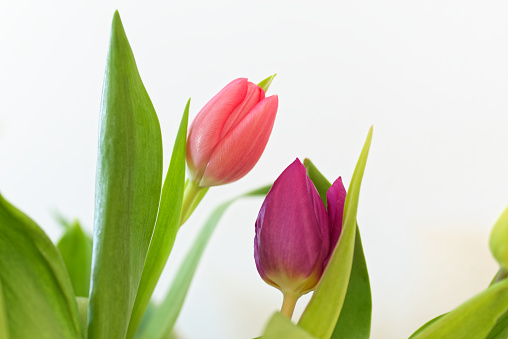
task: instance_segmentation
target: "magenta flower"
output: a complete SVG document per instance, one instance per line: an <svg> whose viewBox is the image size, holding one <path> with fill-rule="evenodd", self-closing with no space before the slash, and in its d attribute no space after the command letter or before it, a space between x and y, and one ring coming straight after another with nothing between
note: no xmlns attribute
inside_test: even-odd
<svg viewBox="0 0 508 339"><path fill-rule="evenodd" d="M274 183L266 197L260 210L255 226L254 254L257 270L264 281L282 291L284 298L282 312L290 317L297 299L315 288L338 241L342 227L342 218L346 192L340 177L335 182L327 193L328 213L314 185L307 175L306 170L298 158L292 164L287 167Z"/></svg>
<svg viewBox="0 0 508 339"><path fill-rule="evenodd" d="M240 78L233 81L212 98L198 114L190 127L187 142L186 158L192 181L201 187L206 187L231 183L245 176L254 166L262 155L272 130L278 106L278 99L276 95L265 98L265 93L262 88L244 78Z"/></svg>

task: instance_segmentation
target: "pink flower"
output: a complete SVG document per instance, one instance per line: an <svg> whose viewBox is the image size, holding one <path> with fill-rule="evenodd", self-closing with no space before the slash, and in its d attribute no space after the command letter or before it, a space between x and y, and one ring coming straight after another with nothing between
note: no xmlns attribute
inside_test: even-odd
<svg viewBox="0 0 508 339"><path fill-rule="evenodd" d="M257 268L260 275L267 283L281 290L285 296L290 295L297 298L315 288L338 241L342 226L342 218L346 192L340 177L327 192L328 213L314 185L307 175L306 169L297 158L279 177L274 183L264 201L255 224L254 254Z"/></svg>
<svg viewBox="0 0 508 339"><path fill-rule="evenodd" d="M230 83L209 101L196 117L189 130L186 157L191 179L198 185L202 187L221 185L233 182L245 176L254 166L262 155L272 130L278 106L278 99L276 95L265 98L265 93L262 88L244 78L239 78Z"/></svg>

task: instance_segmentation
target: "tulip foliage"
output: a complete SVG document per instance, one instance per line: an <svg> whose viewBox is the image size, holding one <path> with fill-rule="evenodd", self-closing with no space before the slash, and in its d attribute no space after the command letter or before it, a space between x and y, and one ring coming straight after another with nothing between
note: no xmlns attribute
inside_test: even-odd
<svg viewBox="0 0 508 339"><path fill-rule="evenodd" d="M38 225L0 195L0 339L51 338L85 339L174 338L174 328L202 256L221 218L237 199L265 198L256 220L240 220L240 224L254 228L253 257L252 264L266 283L280 290L283 298L280 312L271 310L261 337L265 339L286 339L370 338L372 305L370 282L357 219L361 185L372 140L373 128L369 131L347 191L340 176L331 184L309 159L293 161L279 177L266 180L273 183L220 203L206 221L182 263L166 296L158 303L152 302L152 295L171 253L180 228L192 215L211 187L232 183L244 177L257 163L267 145L278 111L278 95L266 96L275 74L256 84L244 78L233 80L208 102L189 126L190 99L186 104L177 133L170 162L163 182L162 139L158 117L139 74L133 54L117 11L113 20L100 115L93 239L83 230L79 222L60 219L65 231L55 246ZM490 286L454 309L427 322L413 334L410 338L507 338L508 331L508 208L496 223L490 239L490 248L501 267ZM312 296L300 318L293 320L293 310L299 298L310 291Z"/></svg>

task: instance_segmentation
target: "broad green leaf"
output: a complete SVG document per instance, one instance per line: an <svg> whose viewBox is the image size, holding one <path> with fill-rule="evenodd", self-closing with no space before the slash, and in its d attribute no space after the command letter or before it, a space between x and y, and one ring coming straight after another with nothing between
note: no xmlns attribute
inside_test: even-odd
<svg viewBox="0 0 508 339"><path fill-rule="evenodd" d="M310 301L303 314L298 324L300 326L317 338L330 338L333 332L343 306L347 291L353 262L355 244L356 222L356 217L361 183L366 164L367 159L372 137L372 127L371 127L358 161L347 193L344 211L343 226L341 235L334 251L320 281L317 286Z"/></svg>
<svg viewBox="0 0 508 339"><path fill-rule="evenodd" d="M258 85L259 86L266 92L269 88L273 80L277 74L273 74L273 75L261 81Z"/></svg>
<svg viewBox="0 0 508 339"><path fill-rule="evenodd" d="M130 321L127 338L134 338L138 327L142 320L144 313L163 270L173 247L180 224L183 196L185 181L185 160L187 129L190 99L186 105L175 142L171 159L162 191L158 217L144 266L143 273L137 294Z"/></svg>
<svg viewBox="0 0 508 339"><path fill-rule="evenodd" d="M464 303L457 308L429 324L424 328L413 335L411 338L417 339L430 338L434 339L447 338L486 338L502 315L508 310L508 279L492 286Z"/></svg>
<svg viewBox="0 0 508 339"><path fill-rule="evenodd" d="M370 334L372 306L370 283L358 226L357 227L352 268L343 307L331 338L369 338ZM331 184L319 171L309 159L305 159L304 162L309 177L313 182L326 207L326 193L331 186Z"/></svg>
<svg viewBox="0 0 508 339"><path fill-rule="evenodd" d="M1 275L0 278L0 338L9 339L8 329L7 314L5 309L3 293L2 282Z"/></svg>
<svg viewBox="0 0 508 339"><path fill-rule="evenodd" d="M167 338L171 332L183 305L193 277L197 268L200 259L219 221L229 206L239 198L253 196L263 196L267 194L271 185L245 194L225 202L216 208L211 215L198 235L194 243L180 267L168 293L161 304L157 307L153 315L149 320L145 331L139 334L141 338Z"/></svg>
<svg viewBox="0 0 508 339"><path fill-rule="evenodd" d="M98 156L96 180L95 219L94 228L92 268L92 279L89 303L88 322L89 339L108 339L125 338L156 219L161 191L162 179L162 141L159 122L156 113L138 72L133 54L117 11L112 22L111 36L103 89L100 119Z"/></svg>
<svg viewBox="0 0 508 339"><path fill-rule="evenodd" d="M84 233L79 223L77 221L67 227L62 237L56 245L62 257L70 277L75 295L82 297L88 297L89 293L90 278L91 272L92 244L92 239Z"/></svg>
<svg viewBox="0 0 508 339"><path fill-rule="evenodd" d="M314 337L300 327L295 325L291 320L279 312L277 312L272 316L267 325L263 335L261 338L264 339L316 339Z"/></svg>
<svg viewBox="0 0 508 339"><path fill-rule="evenodd" d="M71 338L82 338L82 331L78 311L71 283L62 260L57 250L50 240L37 224L9 203L0 194L0 278L1 284L0 299L3 295L3 305L5 310L10 338L36 338L40 339ZM0 325L3 320L0 313Z"/></svg>
<svg viewBox="0 0 508 339"><path fill-rule="evenodd" d="M508 311L507 311L498 319L494 327L489 334L486 339L504 339L508 338Z"/></svg>

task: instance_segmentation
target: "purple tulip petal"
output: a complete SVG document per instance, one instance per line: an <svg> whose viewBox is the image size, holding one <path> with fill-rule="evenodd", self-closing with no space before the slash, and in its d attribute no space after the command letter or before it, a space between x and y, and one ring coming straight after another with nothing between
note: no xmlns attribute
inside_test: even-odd
<svg viewBox="0 0 508 339"><path fill-rule="evenodd" d="M327 199L328 213L331 227L330 248L330 253L327 260L328 260L332 253L337 243L341 233L342 227L344 206L346 197L346 190L342 182L341 177L339 177L328 190L326 195Z"/></svg>
<svg viewBox="0 0 508 339"><path fill-rule="evenodd" d="M265 281L284 290L305 293L313 288L322 274L324 256L329 252L323 250L323 239L325 239L325 248L329 246L329 230L327 213L321 200L314 186L307 176L305 168L297 158L279 177L274 183L263 204L256 221L255 254L258 271Z"/></svg>

